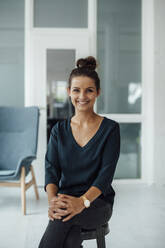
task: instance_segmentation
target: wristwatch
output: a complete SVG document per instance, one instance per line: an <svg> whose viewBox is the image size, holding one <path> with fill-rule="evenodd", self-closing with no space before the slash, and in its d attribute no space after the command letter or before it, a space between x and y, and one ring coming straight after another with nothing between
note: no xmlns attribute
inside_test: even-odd
<svg viewBox="0 0 165 248"><path fill-rule="evenodd" d="M84 200L84 205L86 208L90 207L90 201L85 197L87 196L82 196L83 202Z"/></svg>

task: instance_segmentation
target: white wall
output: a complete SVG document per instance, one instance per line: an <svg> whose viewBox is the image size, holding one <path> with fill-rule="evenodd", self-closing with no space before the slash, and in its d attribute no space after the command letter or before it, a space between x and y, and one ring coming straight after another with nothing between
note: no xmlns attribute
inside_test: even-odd
<svg viewBox="0 0 165 248"><path fill-rule="evenodd" d="M155 51L154 70L154 112L155 112L154 117L154 134L155 138L154 151L154 180L156 184L165 184L165 27L165 0L155 0L154 5L154 13L155 17L154 26L155 31L154 32Z"/></svg>

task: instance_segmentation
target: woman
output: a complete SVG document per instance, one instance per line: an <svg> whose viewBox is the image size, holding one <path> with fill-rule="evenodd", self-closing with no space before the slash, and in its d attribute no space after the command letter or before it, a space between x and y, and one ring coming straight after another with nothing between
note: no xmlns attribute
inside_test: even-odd
<svg viewBox="0 0 165 248"><path fill-rule="evenodd" d="M73 69L69 78L68 94L75 108L75 115L63 121L59 122L52 128L47 151L45 158L45 190L48 194L49 210L48 209L49 222L45 232L40 242L39 248L77 248L82 247L81 232L81 228L94 228L105 223L111 218L113 207L115 193L111 185L119 156L120 150L120 137L119 124L113 120L101 116L95 113L93 109L96 99L100 94L100 81L96 70L96 61L94 57L91 56L77 61L77 68Z"/></svg>

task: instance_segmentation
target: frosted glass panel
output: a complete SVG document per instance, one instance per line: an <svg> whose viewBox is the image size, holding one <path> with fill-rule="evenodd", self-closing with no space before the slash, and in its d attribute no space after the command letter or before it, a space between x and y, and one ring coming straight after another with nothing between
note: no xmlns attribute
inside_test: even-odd
<svg viewBox="0 0 165 248"><path fill-rule="evenodd" d="M51 27L72 28L86 28L88 25L88 1L86 0L34 0L34 27Z"/></svg>
<svg viewBox="0 0 165 248"><path fill-rule="evenodd" d="M139 123L135 123L131 124L123 123L125 124L120 124L121 144L121 149L120 156L116 170L115 174L115 178L117 179L121 179L140 178L141 174L141 124Z"/></svg>
<svg viewBox="0 0 165 248"><path fill-rule="evenodd" d="M13 106L24 106L24 1L20 0L4 0L0 2L0 105Z"/></svg>
<svg viewBox="0 0 165 248"><path fill-rule="evenodd" d="M57 119L55 120L64 119L71 116L73 113L73 107L67 93L68 80L70 73L75 66L75 50L48 49L47 52L47 107L48 119Z"/></svg>
<svg viewBox="0 0 165 248"><path fill-rule="evenodd" d="M97 46L97 51L100 67L98 71L101 79L101 83L102 93L99 97L97 102L98 106L98 113L141 113L141 97L142 93L141 82L141 0L100 0L98 4Z"/></svg>

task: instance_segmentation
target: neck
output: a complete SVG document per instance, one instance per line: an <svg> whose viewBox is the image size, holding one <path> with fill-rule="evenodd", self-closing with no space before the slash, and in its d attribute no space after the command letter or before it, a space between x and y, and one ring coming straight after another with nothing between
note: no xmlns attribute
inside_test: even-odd
<svg viewBox="0 0 165 248"><path fill-rule="evenodd" d="M93 120L95 120L97 115L94 111L90 112L78 112L76 111L74 116L74 120L81 125L81 124L86 123L93 122Z"/></svg>

